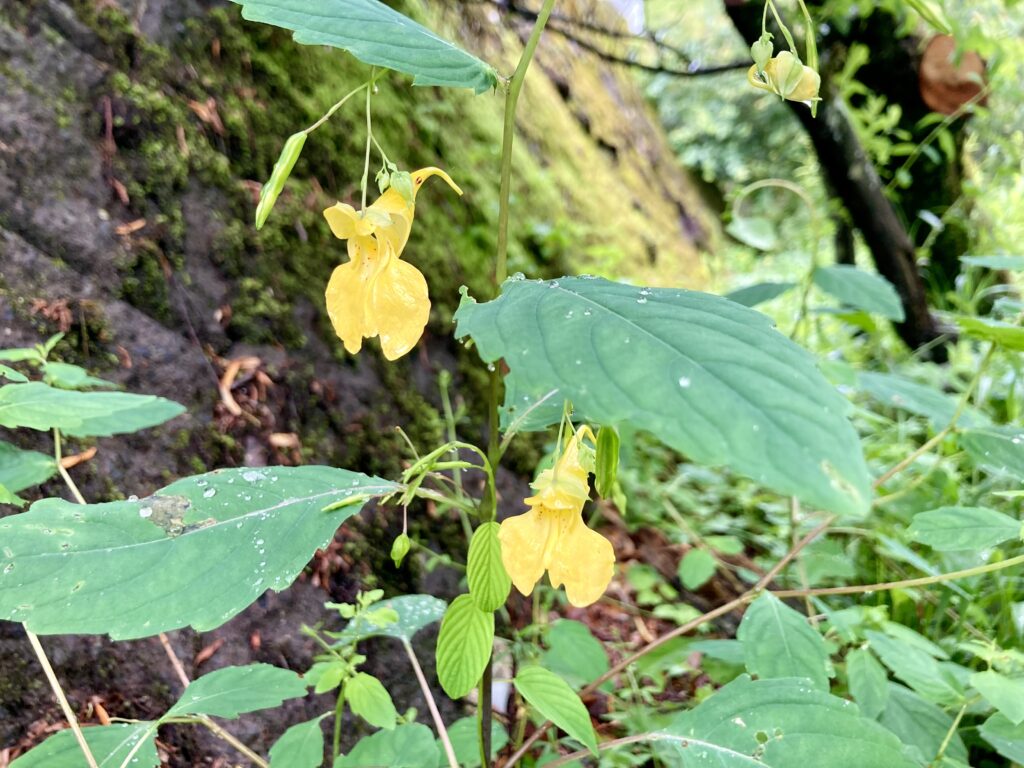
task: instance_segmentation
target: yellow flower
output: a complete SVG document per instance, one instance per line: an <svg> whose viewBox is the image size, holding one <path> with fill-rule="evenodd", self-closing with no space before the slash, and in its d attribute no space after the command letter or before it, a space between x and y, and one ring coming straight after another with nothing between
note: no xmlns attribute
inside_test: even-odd
<svg viewBox="0 0 1024 768"><path fill-rule="evenodd" d="M783 51L765 63L763 70L759 72L759 67L755 63L748 71L748 81L755 87L772 92L787 100L806 102L813 102L819 100L820 76L813 68L804 65L791 51Z"/></svg>
<svg viewBox="0 0 1024 768"><path fill-rule="evenodd" d="M603 536L587 527L581 516L582 508L589 497L588 471L581 462L580 452L583 436L591 433L589 427L581 427L570 440L553 468L543 471L533 485L536 494L524 500L532 508L525 513L505 520L501 525L499 537L504 565L517 589L528 596L546 569L555 589L564 583L569 602L580 608L595 602L605 591L613 575L615 556L610 542Z"/></svg>
<svg viewBox="0 0 1024 768"><path fill-rule="evenodd" d="M415 197L425 180L433 176L440 176L461 196L462 191L445 172L437 168L426 168L412 173L412 200L407 200L392 186L365 210L358 213L352 206L340 202L323 212L335 237L348 240L349 261L334 269L326 290L327 309L335 330L350 353L357 353L361 348L363 339L379 336L383 353L388 360L394 360L410 351L420 339L429 315L430 303L425 279L418 269L400 258L409 238L415 210Z"/></svg>

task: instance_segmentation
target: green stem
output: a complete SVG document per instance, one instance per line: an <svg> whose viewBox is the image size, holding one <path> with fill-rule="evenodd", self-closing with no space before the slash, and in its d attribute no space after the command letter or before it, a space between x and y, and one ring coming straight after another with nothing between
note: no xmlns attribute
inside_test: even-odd
<svg viewBox="0 0 1024 768"><path fill-rule="evenodd" d="M365 153L364 170L361 182L362 204L361 209L365 212L367 205L367 193L371 151L373 138L372 131L372 119L371 102L375 77L375 71L371 68L371 78L367 87L366 96L366 125L367 135Z"/></svg>
<svg viewBox="0 0 1024 768"><path fill-rule="evenodd" d="M351 98L365 88L368 88L371 84L370 80L346 94L341 100L336 103L318 120L313 124L302 132L308 134L314 131L330 119L333 114Z"/></svg>

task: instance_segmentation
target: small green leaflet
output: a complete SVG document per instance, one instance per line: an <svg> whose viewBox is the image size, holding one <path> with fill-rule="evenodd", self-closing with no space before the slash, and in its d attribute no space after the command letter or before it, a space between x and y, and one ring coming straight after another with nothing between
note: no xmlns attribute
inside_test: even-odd
<svg viewBox="0 0 1024 768"><path fill-rule="evenodd" d="M711 579L717 568L717 561L708 551L703 549L693 548L685 554L679 565L678 574L684 586L689 590L699 589Z"/></svg>
<svg viewBox="0 0 1024 768"><path fill-rule="evenodd" d="M543 717L550 720L570 736L585 745L592 753L597 754L597 739L588 711L578 696L564 680L552 672L541 666L529 666L520 670L513 680L517 692Z"/></svg>
<svg viewBox="0 0 1024 768"><path fill-rule="evenodd" d="M726 232L741 243L756 250L765 251L772 251L777 249L779 245L779 237L773 222L763 217L739 217L732 220L726 227Z"/></svg>
<svg viewBox="0 0 1024 768"><path fill-rule="evenodd" d="M471 596L465 593L452 602L444 616L436 645L436 663L438 680L445 691L451 698L458 699L468 694L479 682L492 650L494 635L494 613L480 610Z"/></svg>
<svg viewBox="0 0 1024 768"><path fill-rule="evenodd" d="M940 662L923 650L873 630L867 630L866 635L870 643L870 648L894 675L928 700L945 705L959 702L963 697L963 688L950 668L948 662Z"/></svg>
<svg viewBox="0 0 1024 768"><path fill-rule="evenodd" d="M542 666L562 677L573 687L579 689L609 670L608 658L602 643L596 639L585 624L574 620L560 619L551 626L544 639L548 648L541 657ZM609 681L601 689L611 689L613 684Z"/></svg>
<svg viewBox="0 0 1024 768"><path fill-rule="evenodd" d="M719 690L698 706L677 716L666 732L683 740L658 743L658 752L668 765L684 765L688 768L793 768L800 765L838 767L917 768L903 755L900 742L877 723L862 716L855 705L822 691L809 688L806 679L775 679L753 681L744 674Z"/></svg>
<svg viewBox="0 0 1024 768"><path fill-rule="evenodd" d="M1006 349L1017 351L1024 351L1024 327L1002 321L979 317L965 316L956 316L955 321L965 335L993 342Z"/></svg>
<svg viewBox="0 0 1024 768"><path fill-rule="evenodd" d="M364 639L377 636L386 636L410 642L417 632L430 624L441 620L447 607L445 601L429 595L406 595L378 602L373 606L377 609L389 608L395 611L399 617L398 621L379 626L371 620L362 616L348 623L343 630L333 636L345 643L351 643Z"/></svg>
<svg viewBox="0 0 1024 768"><path fill-rule="evenodd" d="M364 672L358 672L345 683L345 698L352 712L375 727L390 730L395 727L398 714L390 695L378 679Z"/></svg>
<svg viewBox="0 0 1024 768"><path fill-rule="evenodd" d="M155 745L157 723L143 721L137 723L90 727L83 727L82 732L89 747L100 768L119 768L125 758L135 750L130 765L134 768L155 768L161 764ZM81 768L86 763L81 749L72 731L66 728L47 738L44 742L12 762L10 768Z"/></svg>
<svg viewBox="0 0 1024 768"><path fill-rule="evenodd" d="M457 764L462 768L477 768L481 763L481 751L478 741L478 724L475 716L469 716L457 720L448 727L448 735L454 751ZM509 741L507 730L496 720L492 720L492 759ZM436 768L448 768L448 762L442 754ZM438 752L443 752L443 746L438 742Z"/></svg>
<svg viewBox="0 0 1024 768"><path fill-rule="evenodd" d="M469 547L467 563L467 578L471 596L478 607L484 611L496 611L505 603L511 588L511 580L504 567L501 556L501 546L498 536L500 525L495 522L485 522L480 525L473 534Z"/></svg>
<svg viewBox="0 0 1024 768"><path fill-rule="evenodd" d="M413 84L469 88L480 94L497 86L497 75L492 67L378 0L319 0L314 5L307 0L232 0L242 5L243 18L292 30L296 41L303 44L333 46L347 51L366 64L383 67L413 75Z"/></svg>
<svg viewBox="0 0 1024 768"><path fill-rule="evenodd" d="M207 715L225 718L236 718L243 713L278 707L286 699L304 697L307 692L306 685L296 672L266 664L258 663L244 666L228 667L209 673L190 683L178 701L165 713L164 718L183 715Z"/></svg>
<svg viewBox="0 0 1024 768"><path fill-rule="evenodd" d="M1005 475L1024 481L1024 432L1020 428L996 426L965 431L957 439L976 465L996 474Z"/></svg>
<svg viewBox="0 0 1024 768"><path fill-rule="evenodd" d="M417 723L399 725L392 730L382 730L360 740L350 752L335 761L333 768L437 768L440 754L432 732L427 726ZM289 768L282 762L282 768Z"/></svg>
<svg viewBox="0 0 1024 768"><path fill-rule="evenodd" d="M867 648L857 648L849 652L846 657L846 670L850 694L860 707L865 716L875 719L885 709L889 696L888 676L884 668Z"/></svg>
<svg viewBox="0 0 1024 768"><path fill-rule="evenodd" d="M808 624L806 617L766 592L756 599L748 608L741 622L737 636L743 646L747 670L761 678L805 678L815 688L826 692L829 687L829 656L821 634Z"/></svg>
<svg viewBox="0 0 1024 768"><path fill-rule="evenodd" d="M319 717L291 726L272 746L269 753L271 768L318 768L323 764L324 746L323 732L319 723L331 713L325 713Z"/></svg>
<svg viewBox="0 0 1024 768"><path fill-rule="evenodd" d="M338 526L361 509L359 503L324 513L324 507L356 494L367 498L394 492L394 483L324 466L222 470L177 481L148 498L80 506L57 498L35 502L28 512L0 519L0 618L22 622L38 634L108 634L115 639L142 637L189 625L200 631L212 630L245 608L268 589L283 590L291 583L318 548L327 545Z"/></svg>
<svg viewBox="0 0 1024 768"><path fill-rule="evenodd" d="M725 294L725 298L747 307L753 307L772 300L795 288L797 284L793 282L763 282L744 287Z"/></svg>
<svg viewBox="0 0 1024 768"><path fill-rule="evenodd" d="M908 533L911 539L925 544L939 551L982 550L1012 539L1021 539L1023 523L1005 514L985 507L943 507L938 509L917 514L913 517Z"/></svg>
<svg viewBox="0 0 1024 768"><path fill-rule="evenodd" d="M185 412L184 406L160 397L117 392L84 392L55 389L39 381L23 384L10 384L0 388L0 426L12 428L23 427L46 431L57 428L69 436L106 436L129 433L161 424Z"/></svg>
<svg viewBox="0 0 1024 768"><path fill-rule="evenodd" d="M43 375L45 383L51 386L63 389L78 389L101 388L110 389L116 386L113 382L91 376L84 368L76 365L60 362L46 362L43 366Z"/></svg>
<svg viewBox="0 0 1024 768"><path fill-rule="evenodd" d="M859 440L846 416L850 406L823 378L809 354L777 332L767 317L723 298L693 291L639 288L595 278L580 277L546 281L508 280L499 299L480 304L465 296L456 315L458 338L472 337L485 363L502 359L509 366L502 426L534 431L559 422L565 399L572 402L577 419L603 425L629 424L648 431L698 464L726 465L781 493L796 495L815 506L845 514L864 514L872 494Z"/></svg>
<svg viewBox="0 0 1024 768"><path fill-rule="evenodd" d="M22 450L8 443L0 441L0 484L13 493L41 484L57 473L57 466L53 457L36 451Z"/></svg>
<svg viewBox="0 0 1024 768"><path fill-rule="evenodd" d="M0 378L5 378L12 382L19 383L25 383L29 381L26 376L8 366L0 364Z"/></svg>
<svg viewBox="0 0 1024 768"><path fill-rule="evenodd" d="M827 267L819 267L814 270L813 281L819 288L837 299L845 305L877 315L896 322L902 322L905 318L904 312L900 298L893 286L884 278L878 275L866 272L850 265L838 265Z"/></svg>

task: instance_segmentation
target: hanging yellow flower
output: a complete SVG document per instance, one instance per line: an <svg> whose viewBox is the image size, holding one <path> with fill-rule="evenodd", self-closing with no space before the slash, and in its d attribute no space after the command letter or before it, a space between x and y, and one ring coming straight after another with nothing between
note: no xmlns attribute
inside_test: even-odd
<svg viewBox="0 0 1024 768"><path fill-rule="evenodd" d="M409 238L415 210L415 197L423 183L432 176L440 176L461 196L462 191L445 172L437 168L425 168L413 173L411 198L407 199L392 185L366 210L359 212L350 205L340 202L323 212L335 237L348 240L349 261L334 269L326 290L327 310L335 330L348 352L355 354L361 349L363 339L379 336L383 353L388 360L395 360L410 351L418 341L428 320L430 304L426 281L418 269L400 258Z"/></svg>
<svg viewBox="0 0 1024 768"><path fill-rule="evenodd" d="M610 542L603 536L587 527L582 518L582 507L589 497L588 471L581 462L580 450L584 434L594 438L589 427L581 427L569 441L553 468L543 471L533 485L536 494L524 500L532 508L525 513L505 520L501 525L499 536L504 566L516 587L523 594L528 596L546 569L555 589L564 583L569 602L580 608L595 602L605 591L613 575L615 556Z"/></svg>
<svg viewBox="0 0 1024 768"><path fill-rule="evenodd" d="M788 100L806 102L817 102L821 82L819 73L812 68L803 64L791 51L783 51L763 64L763 70L756 62L748 71L748 81L755 87L772 92Z"/></svg>

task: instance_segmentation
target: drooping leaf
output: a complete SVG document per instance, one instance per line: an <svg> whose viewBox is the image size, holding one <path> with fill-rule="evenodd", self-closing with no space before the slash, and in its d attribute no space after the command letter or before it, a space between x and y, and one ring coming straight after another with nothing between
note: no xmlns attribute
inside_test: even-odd
<svg viewBox="0 0 1024 768"><path fill-rule="evenodd" d="M142 742L142 746L135 751L130 765L134 768L155 768L161 764L155 745L156 723L146 721L129 724L117 724L105 726L83 727L82 732L89 747L100 768L118 768L126 757ZM49 737L42 743L12 762L10 768L81 768L86 765L85 758L71 729L64 729Z"/></svg>
<svg viewBox="0 0 1024 768"><path fill-rule="evenodd" d="M545 636L545 642L549 648L542 654L541 662L544 667L564 678L569 684L578 689L608 671L609 665L607 655L601 642L596 639L585 624L574 620L560 619L553 624Z"/></svg>
<svg viewBox="0 0 1024 768"><path fill-rule="evenodd" d="M278 707L284 700L306 696L306 685L298 674L292 671L267 664L258 663L244 666L227 667L207 674L191 682L178 701L167 712L164 717L183 715L207 715L225 718L236 718L243 713Z"/></svg>
<svg viewBox="0 0 1024 768"><path fill-rule="evenodd" d="M267 589L281 590L290 585L318 547L326 546L337 527L360 509L360 502L325 512L331 503L386 494L396 489L392 483L324 466L227 469L180 480L147 498L83 506L52 498L36 502L28 512L0 519L0 618L26 623L36 633L108 634L115 639L142 637L189 625L201 631L215 628L245 608Z"/></svg>
<svg viewBox="0 0 1024 768"><path fill-rule="evenodd" d="M899 296L892 284L881 276L867 272L850 265L836 265L827 267L819 267L814 270L813 277L814 283L825 292L836 298L845 305L901 323L905 318L903 307Z"/></svg>
<svg viewBox="0 0 1024 768"><path fill-rule="evenodd" d="M666 732L685 740L659 743L659 751L670 765L683 765L687 768L792 768L800 765L887 768L915 768L914 764L903 756L899 741L877 723L861 715L855 705L822 691L810 689L805 679L778 679L753 681L744 674L722 688L698 706L677 716Z"/></svg>
<svg viewBox="0 0 1024 768"><path fill-rule="evenodd" d="M390 695L379 679L363 672L358 672L345 683L345 697L353 713L377 728L388 730L395 728L398 715Z"/></svg>
<svg viewBox="0 0 1024 768"><path fill-rule="evenodd" d="M0 483L13 493L41 484L57 473L57 467L54 458L40 452L20 449L6 442L0 442Z"/></svg>
<svg viewBox="0 0 1024 768"><path fill-rule="evenodd" d="M896 374L869 372L859 372L857 379L859 388L885 405L927 418L935 427L942 428L950 423L958 408L958 400L941 391ZM962 412L957 422L959 426L972 427L985 426L990 422L986 415L971 407L967 407Z"/></svg>
<svg viewBox="0 0 1024 768"><path fill-rule="evenodd" d="M933 761L948 734L954 719L937 706L902 685L891 683L887 706L878 721L894 733L909 750L919 756L920 764L925 765ZM967 750L959 734L954 732L945 752L949 757L967 763Z"/></svg>
<svg viewBox="0 0 1024 768"><path fill-rule="evenodd" d="M798 283L790 282L763 282L744 287L725 294L725 298L747 307L754 307L778 297L796 287Z"/></svg>
<svg viewBox="0 0 1024 768"><path fill-rule="evenodd" d="M467 579L471 596L478 607L484 611L496 611L505 603L511 588L511 580L504 567L501 555L501 546L498 536L500 525L496 522L485 522L480 525L473 534L469 548L467 562Z"/></svg>
<svg viewBox="0 0 1024 768"><path fill-rule="evenodd" d="M519 671L513 681L517 691L543 717L550 720L570 736L585 745L595 754L597 753L597 738L586 707L572 688L559 676L541 666L527 666Z"/></svg>
<svg viewBox="0 0 1024 768"><path fill-rule="evenodd" d="M846 657L846 669L850 694L860 707L865 716L875 719L885 709L889 695L888 676L884 668L867 648L858 648L849 652Z"/></svg>
<svg viewBox="0 0 1024 768"><path fill-rule="evenodd" d="M451 698L458 699L468 694L479 682L492 650L494 635L494 614L480 609L469 594L464 594L456 598L449 606L442 621L436 648L437 676L442 687Z"/></svg>
<svg viewBox="0 0 1024 768"><path fill-rule="evenodd" d="M289 727L271 748L269 754L271 768L317 768L323 764L324 744L323 732L320 723L331 713L325 713L319 717Z"/></svg>
<svg viewBox="0 0 1024 768"><path fill-rule="evenodd" d="M1024 721L1024 680L1017 678L1010 678L992 670L971 674L970 684L981 693L984 698L1015 726L1021 725Z"/></svg>
<svg viewBox="0 0 1024 768"><path fill-rule="evenodd" d="M829 687L828 654L822 635L809 625L805 617L766 591L748 607L736 635L743 646L747 670L760 678L804 678L817 689L827 691Z"/></svg>
<svg viewBox="0 0 1024 768"><path fill-rule="evenodd" d="M995 748L999 754L1016 763L1024 763L1024 722L1016 726L1003 715L998 713L988 718L980 727L980 735Z"/></svg>
<svg viewBox="0 0 1024 768"><path fill-rule="evenodd" d="M479 94L497 86L497 75L492 67L378 0L320 0L313 6L306 0L232 0L242 5L243 18L292 30L296 41L303 44L332 46L347 51L366 64L383 67L413 75L413 84L470 88Z"/></svg>
<svg viewBox="0 0 1024 768"><path fill-rule="evenodd" d="M476 716L469 716L457 720L448 727L448 733L456 758L457 764L462 768L477 768L481 763L481 751L478 740L478 725ZM492 720L492 759L509 741L506 729L496 720ZM437 768L448 768L448 762L443 753L443 746L438 740L437 747L440 754Z"/></svg>
<svg viewBox="0 0 1024 768"><path fill-rule="evenodd" d="M959 702L963 697L963 689L960 683L941 663L923 650L873 630L865 632L870 642L870 648L892 673L922 696L937 703L942 704Z"/></svg>
<svg viewBox="0 0 1024 768"><path fill-rule="evenodd" d="M392 610L399 616L398 621L384 624L378 624L365 614L347 624L343 630L334 636L341 642L352 643L372 637L381 636L410 641L417 632L430 624L441 620L447 607L445 601L429 595L405 595L378 602L375 607Z"/></svg>
<svg viewBox="0 0 1024 768"><path fill-rule="evenodd" d="M717 560L705 549L693 548L687 552L680 562L678 574L684 586L690 590L698 589L711 579L717 568Z"/></svg>
<svg viewBox="0 0 1024 768"><path fill-rule="evenodd" d="M39 381L23 384L10 384L0 388L0 426L12 428L23 427L39 430L59 429L67 435L80 437L125 434L162 424L186 411L180 404L159 397L118 392L84 392L56 389Z"/></svg>
<svg viewBox="0 0 1024 768"><path fill-rule="evenodd" d="M998 320L988 318L969 316L958 316L954 319L965 335L993 342L1006 349L1016 351L1024 351L1024 327Z"/></svg>
<svg viewBox="0 0 1024 768"><path fill-rule="evenodd" d="M944 507L914 515L908 533L911 539L926 544L938 551L978 550L988 548L1011 539L1020 539L1022 532L1022 522L1001 512L983 507Z"/></svg>
<svg viewBox="0 0 1024 768"><path fill-rule="evenodd" d="M1005 475L1024 481L1024 432L1019 428L995 426L965 431L959 435L959 443L966 451L976 465L996 474Z"/></svg>
<svg viewBox="0 0 1024 768"><path fill-rule="evenodd" d="M438 765L439 753L432 731L427 726L417 723L399 725L391 730L382 730L360 740L349 753L337 759L334 764L335 768L434 768Z"/></svg>
<svg viewBox="0 0 1024 768"><path fill-rule="evenodd" d="M849 406L823 378L807 353L774 330L766 317L721 297L690 291L638 288L594 278L565 278L554 281L509 280L498 299L481 305L465 297L456 315L458 338L472 337L486 363L503 359L508 368L502 424L535 430L560 421L564 400L572 401L578 419L604 425L627 423L650 432L697 463L728 466L781 493L796 495L819 507L847 514L865 513L870 497L870 485L858 438L845 416Z"/></svg>

